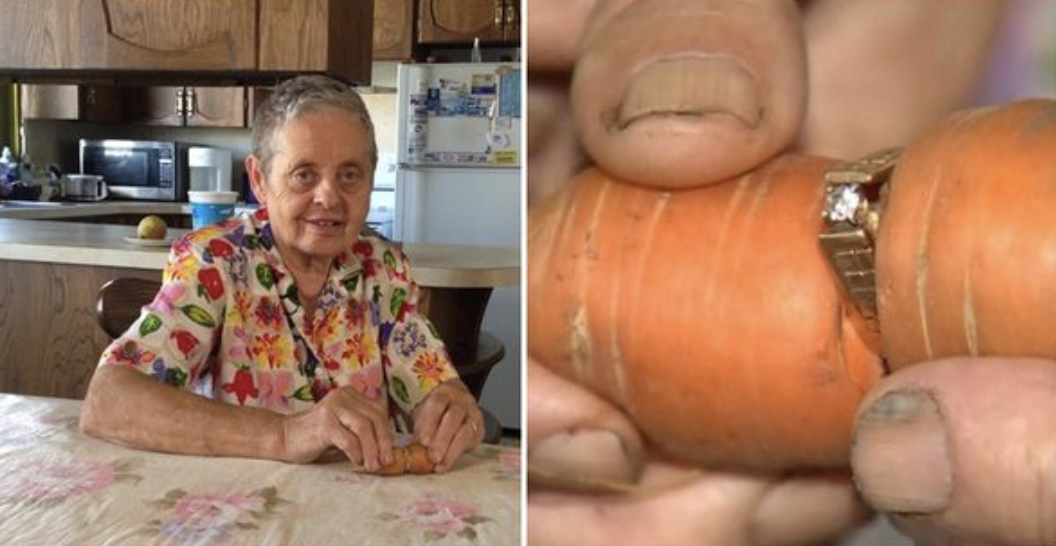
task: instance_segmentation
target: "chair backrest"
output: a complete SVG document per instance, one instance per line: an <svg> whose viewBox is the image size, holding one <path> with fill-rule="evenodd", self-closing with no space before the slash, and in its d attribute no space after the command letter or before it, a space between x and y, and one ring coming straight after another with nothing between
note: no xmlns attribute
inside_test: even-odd
<svg viewBox="0 0 1056 546"><path fill-rule="evenodd" d="M161 287L161 280L151 280L128 277L118 277L109 281L101 287L97 295L96 310L97 321L101 327L112 339L122 335L140 315L142 307L152 302Z"/></svg>

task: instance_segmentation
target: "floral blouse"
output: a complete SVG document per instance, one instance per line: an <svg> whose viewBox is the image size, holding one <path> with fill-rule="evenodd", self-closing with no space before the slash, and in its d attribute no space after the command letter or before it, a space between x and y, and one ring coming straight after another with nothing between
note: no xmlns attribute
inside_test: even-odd
<svg viewBox="0 0 1056 546"><path fill-rule="evenodd" d="M300 306L297 289L276 248L265 209L190 233L174 242L170 252L161 291L124 335L114 340L103 353L99 365L127 364L159 381L229 402L290 413L305 410L335 388L348 385L371 399L387 398L390 416L400 431L409 431L409 413L439 382L458 376L434 327L417 309L418 289L411 277L409 263L401 251L381 238L363 235L348 249L335 258L311 318Z"/></svg>

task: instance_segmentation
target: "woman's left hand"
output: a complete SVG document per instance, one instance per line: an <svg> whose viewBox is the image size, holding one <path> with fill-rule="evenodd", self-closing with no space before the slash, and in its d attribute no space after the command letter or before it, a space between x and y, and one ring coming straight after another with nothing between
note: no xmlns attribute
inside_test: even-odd
<svg viewBox="0 0 1056 546"><path fill-rule="evenodd" d="M450 469L459 455L474 448L482 441L484 433L483 415L474 397L460 380L452 379L437 386L414 410L414 433L417 441L428 448L430 458L436 466L435 472L444 472Z"/></svg>

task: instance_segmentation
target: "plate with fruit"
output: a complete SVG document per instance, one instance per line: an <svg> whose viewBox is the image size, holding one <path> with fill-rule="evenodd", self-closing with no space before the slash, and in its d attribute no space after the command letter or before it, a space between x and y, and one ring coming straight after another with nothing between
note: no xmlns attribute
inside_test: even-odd
<svg viewBox="0 0 1056 546"><path fill-rule="evenodd" d="M150 215L143 218L139 223L134 237L130 236L124 238L126 242L140 246L155 247L168 247L172 242L172 238L167 236L167 225L163 219L155 215Z"/></svg>
<svg viewBox="0 0 1056 546"><path fill-rule="evenodd" d="M123 239L129 243L134 245L148 247L166 247L170 246L173 240L170 236L169 238L157 239L143 238L127 236Z"/></svg>

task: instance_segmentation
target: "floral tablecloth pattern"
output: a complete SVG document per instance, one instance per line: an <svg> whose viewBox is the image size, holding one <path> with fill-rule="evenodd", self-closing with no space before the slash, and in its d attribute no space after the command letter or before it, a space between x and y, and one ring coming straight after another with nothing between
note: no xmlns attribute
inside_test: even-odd
<svg viewBox="0 0 1056 546"><path fill-rule="evenodd" d="M347 461L300 465L249 459L194 457L131 450L87 437L76 430L80 401L0 394L0 544L47 545L146 545L261 546L461 544L498 545L520 543L521 455L517 448L484 445L462 457L451 472L440 475L384 477L355 473Z"/></svg>

